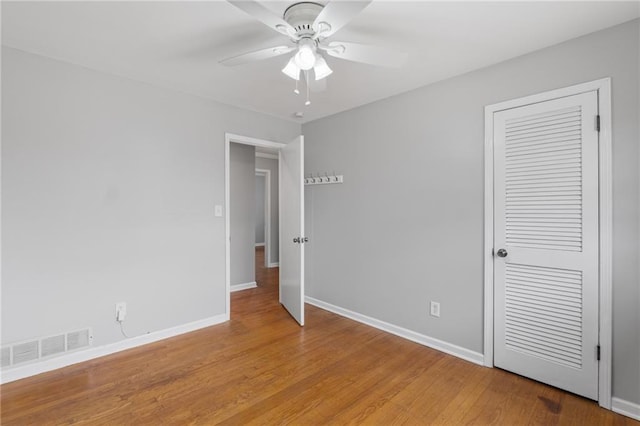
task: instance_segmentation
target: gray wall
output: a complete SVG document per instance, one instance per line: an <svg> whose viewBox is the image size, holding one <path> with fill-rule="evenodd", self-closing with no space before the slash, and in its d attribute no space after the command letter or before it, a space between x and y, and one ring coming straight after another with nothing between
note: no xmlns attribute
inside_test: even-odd
<svg viewBox="0 0 640 426"><path fill-rule="evenodd" d="M126 328L130 336L164 329L225 313L225 241L224 218L214 216L214 205L224 205L225 132L285 142L300 134L300 125L126 79L3 47L2 57L2 344L9 343L91 326L95 336L94 345L103 345L124 339L114 318L114 303L124 300L128 303Z"/></svg>
<svg viewBox="0 0 640 426"><path fill-rule="evenodd" d="M266 190L265 186L266 176L262 175L255 175L255 244L261 244L265 243L265 219L266 214L265 205Z"/></svg>
<svg viewBox="0 0 640 426"><path fill-rule="evenodd" d="M255 207L255 147L231 142L230 147L230 266L231 270L230 281L231 285L251 283L255 281L255 218L256 214Z"/></svg>
<svg viewBox="0 0 640 426"><path fill-rule="evenodd" d="M270 261L273 263L279 263L279 183L278 160L258 157L256 159L256 168L261 169L267 169L271 171L271 212L271 231L270 254Z"/></svg>
<svg viewBox="0 0 640 426"><path fill-rule="evenodd" d="M483 348L483 190L484 105L606 77L613 77L613 194L614 306L613 395L640 404L640 301L638 286L638 247L639 225L638 78L639 20L628 23L394 97L303 125L306 145L305 168L307 173L338 169L344 174L345 184L306 187L308 243L307 295L480 353ZM441 302L441 316L438 320L428 315L429 299Z"/></svg>

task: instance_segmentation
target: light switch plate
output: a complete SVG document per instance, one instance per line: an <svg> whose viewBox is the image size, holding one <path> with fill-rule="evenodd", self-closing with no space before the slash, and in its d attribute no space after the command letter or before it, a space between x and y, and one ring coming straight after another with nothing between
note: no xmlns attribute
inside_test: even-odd
<svg viewBox="0 0 640 426"><path fill-rule="evenodd" d="M215 216L218 217L222 217L222 206L220 205L216 205L215 208Z"/></svg>

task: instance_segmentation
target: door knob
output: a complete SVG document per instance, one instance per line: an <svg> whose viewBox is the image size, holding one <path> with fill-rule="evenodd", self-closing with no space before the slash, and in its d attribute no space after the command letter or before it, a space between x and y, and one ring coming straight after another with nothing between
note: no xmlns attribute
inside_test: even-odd
<svg viewBox="0 0 640 426"><path fill-rule="evenodd" d="M294 239L293 237L293 242L296 243L300 243L301 241L299 237L295 237Z"/></svg>
<svg viewBox="0 0 640 426"><path fill-rule="evenodd" d="M507 256L508 254L508 252L504 249L499 249L496 254L498 255L496 256L503 258Z"/></svg>

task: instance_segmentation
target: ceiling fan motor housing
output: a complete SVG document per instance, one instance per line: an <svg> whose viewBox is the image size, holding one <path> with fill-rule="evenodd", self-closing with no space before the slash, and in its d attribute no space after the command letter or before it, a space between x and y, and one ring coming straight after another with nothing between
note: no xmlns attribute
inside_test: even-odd
<svg viewBox="0 0 640 426"><path fill-rule="evenodd" d="M312 25L316 18L325 6L312 2L299 2L301 3L296 3L290 6L285 10L283 18L288 23L294 28L298 37L312 37L315 33Z"/></svg>

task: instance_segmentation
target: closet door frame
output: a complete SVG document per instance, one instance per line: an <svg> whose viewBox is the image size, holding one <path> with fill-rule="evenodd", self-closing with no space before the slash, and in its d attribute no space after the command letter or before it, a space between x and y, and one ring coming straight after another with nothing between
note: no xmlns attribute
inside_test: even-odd
<svg viewBox="0 0 640 426"><path fill-rule="evenodd" d="M494 113L500 111L592 91L597 91L598 97L599 123L600 127L598 156L599 170L599 250L600 254L599 267L599 330L600 358L598 384L598 402L603 408L611 409L611 369L612 347L612 159L611 78L606 78L490 105L485 107L485 163L484 231L484 366L493 367L494 353L494 248L494 207L494 149L493 134Z"/></svg>

